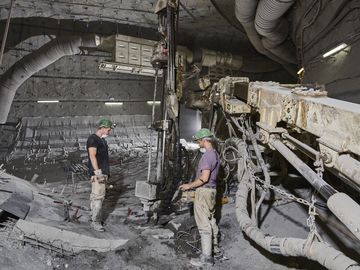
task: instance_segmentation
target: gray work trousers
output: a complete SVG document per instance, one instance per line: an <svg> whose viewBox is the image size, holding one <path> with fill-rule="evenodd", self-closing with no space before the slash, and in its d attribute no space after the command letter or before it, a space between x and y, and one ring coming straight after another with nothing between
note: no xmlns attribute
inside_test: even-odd
<svg viewBox="0 0 360 270"><path fill-rule="evenodd" d="M216 196L216 189L204 188L201 187L196 189L195 193L194 208L194 215L195 219L200 235L210 235L212 240L213 245L218 245L218 227L214 216L215 212Z"/></svg>
<svg viewBox="0 0 360 270"><path fill-rule="evenodd" d="M90 196L90 200L91 218L93 222L101 222L101 210L103 202L104 201L106 188L105 187L105 182L101 183L98 182L96 176L92 176L91 179L91 187L92 187Z"/></svg>

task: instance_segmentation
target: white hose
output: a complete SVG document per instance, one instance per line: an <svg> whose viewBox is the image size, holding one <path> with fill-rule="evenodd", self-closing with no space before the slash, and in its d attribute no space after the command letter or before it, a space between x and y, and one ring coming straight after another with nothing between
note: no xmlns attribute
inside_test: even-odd
<svg viewBox="0 0 360 270"><path fill-rule="evenodd" d="M263 248L272 253L279 254L286 256L297 256L304 257L316 261L327 268L333 270L360 270L360 265L356 262L346 256L341 252L326 244L328 243L312 241L309 246L306 239L294 238L281 238L263 233L257 226L256 227L250 218L247 209L247 205L249 189L249 184L245 179L239 183L238 190L236 196L236 213L237 219L242 230L247 236Z"/></svg>

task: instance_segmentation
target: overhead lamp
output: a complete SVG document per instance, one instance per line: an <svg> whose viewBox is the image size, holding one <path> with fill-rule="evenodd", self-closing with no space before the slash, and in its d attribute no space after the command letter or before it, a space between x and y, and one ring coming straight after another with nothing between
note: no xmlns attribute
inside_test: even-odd
<svg viewBox="0 0 360 270"><path fill-rule="evenodd" d="M155 71L154 69L150 69L142 68L141 70L140 68L139 74L146 75L155 75Z"/></svg>
<svg viewBox="0 0 360 270"><path fill-rule="evenodd" d="M38 100L37 103L59 103L59 100Z"/></svg>
<svg viewBox="0 0 360 270"><path fill-rule="evenodd" d="M343 43L334 48L322 55L324 56L321 57L325 58L338 52L342 50L348 46L346 43Z"/></svg>
<svg viewBox="0 0 360 270"><path fill-rule="evenodd" d="M157 105L161 104L161 101L154 101L156 102L152 101L147 101L148 106L149 105L153 105L155 102L155 105Z"/></svg>
<svg viewBox="0 0 360 270"><path fill-rule="evenodd" d="M116 66L112 69L115 71L127 71L131 72L134 68L130 66L125 66L119 65L117 66Z"/></svg>
<svg viewBox="0 0 360 270"><path fill-rule="evenodd" d="M130 74L148 76L155 76L156 71L151 67L150 61L146 61L143 59L144 65L139 65L127 63L113 62L104 62L100 63L99 68L100 70L105 71L112 72L116 72ZM157 75L157 76L161 77L162 75L162 70L158 70Z"/></svg>
<svg viewBox="0 0 360 270"><path fill-rule="evenodd" d="M118 106L123 105L123 102L105 102L105 105L110 106Z"/></svg>
<svg viewBox="0 0 360 270"><path fill-rule="evenodd" d="M297 75L300 75L303 71L304 73L305 68L304 70L304 67L303 67L297 71Z"/></svg>

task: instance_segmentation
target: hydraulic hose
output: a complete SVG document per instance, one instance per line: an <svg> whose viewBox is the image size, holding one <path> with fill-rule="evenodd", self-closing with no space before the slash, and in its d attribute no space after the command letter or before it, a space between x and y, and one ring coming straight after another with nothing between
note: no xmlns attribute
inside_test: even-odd
<svg viewBox="0 0 360 270"><path fill-rule="evenodd" d="M252 221L248 214L247 207L249 188L249 182L245 180L240 181L236 195L236 214L240 227L245 234L263 248L273 254L280 254L284 256L297 256L304 257L316 261L330 270L360 270L360 265L356 262L337 250L325 243L313 241L309 243L305 239L293 238L281 238L267 234L260 230Z"/></svg>

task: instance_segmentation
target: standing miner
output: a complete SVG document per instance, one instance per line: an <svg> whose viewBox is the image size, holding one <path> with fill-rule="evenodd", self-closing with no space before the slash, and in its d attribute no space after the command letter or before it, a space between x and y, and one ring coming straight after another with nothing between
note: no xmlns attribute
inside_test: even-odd
<svg viewBox="0 0 360 270"><path fill-rule="evenodd" d="M92 188L90 196L91 219L92 221L91 225L94 230L99 231L105 231L101 223L101 212L102 204L104 200L105 196L105 184L108 179L110 173L109 168L109 164L108 147L107 143L105 139L111 132L114 127L113 123L107 119L102 119L99 123L98 128L95 134L90 135L87 141L87 149L89 160L88 165L89 169L89 173L91 177L91 184Z"/></svg>
<svg viewBox="0 0 360 270"><path fill-rule="evenodd" d="M206 150L199 162L196 173L196 179L190 183L182 184L179 188L180 190L185 191L195 188L194 213L195 220L201 237L201 243L202 253L199 258L193 259L189 262L193 265L197 266L214 265L213 254L220 252L218 245L218 229L214 215L215 213L217 177L220 165L219 155L214 148L214 135L207 129L200 129L192 138L198 143L200 147Z"/></svg>

